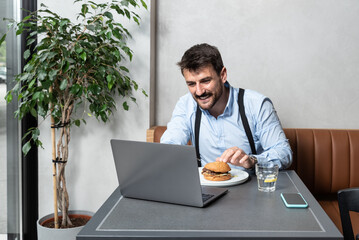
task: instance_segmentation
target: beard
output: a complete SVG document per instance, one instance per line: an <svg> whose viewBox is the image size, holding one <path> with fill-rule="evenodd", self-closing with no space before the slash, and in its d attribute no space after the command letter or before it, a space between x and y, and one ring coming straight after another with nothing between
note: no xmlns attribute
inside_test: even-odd
<svg viewBox="0 0 359 240"><path fill-rule="evenodd" d="M204 110L210 110L218 101L222 95L223 93L223 85L219 85L217 90L214 92L206 92L201 95L194 94L194 96L193 96L198 105ZM208 102L204 104L200 101L202 100L205 100L206 98L208 101Z"/></svg>

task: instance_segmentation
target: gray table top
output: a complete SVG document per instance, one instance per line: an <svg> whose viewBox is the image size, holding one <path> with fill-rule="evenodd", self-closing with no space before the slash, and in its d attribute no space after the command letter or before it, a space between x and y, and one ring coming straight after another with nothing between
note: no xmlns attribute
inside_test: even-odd
<svg viewBox="0 0 359 240"><path fill-rule="evenodd" d="M255 176L251 176L247 182L236 186L229 187L228 193L205 208L199 208L163 203L125 198L121 197L120 189L116 189L90 221L77 236L77 240L92 239L126 239L147 238L152 239L165 238L172 239L181 238L198 239L202 238L221 239L227 238L236 239L246 238L257 239L273 239L284 238L307 239L342 239L342 235L294 171L284 171L279 173L276 192L270 193L258 192ZM286 208L280 197L281 192L300 192L309 204L308 209L292 209Z"/></svg>

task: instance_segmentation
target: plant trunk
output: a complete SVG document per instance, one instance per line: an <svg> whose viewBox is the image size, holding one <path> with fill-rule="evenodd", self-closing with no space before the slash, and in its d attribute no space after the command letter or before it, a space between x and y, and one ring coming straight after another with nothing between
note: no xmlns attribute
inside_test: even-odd
<svg viewBox="0 0 359 240"><path fill-rule="evenodd" d="M62 216L61 228L68 228L73 226L73 225L68 215L69 203L69 197L67 189L66 181L65 170L67 164L69 151L70 133L70 118L73 108L73 104L68 100L64 105L63 109L62 114L60 133L58 140L57 147L57 155L60 162L58 163L57 180L57 193L58 197L57 201L58 209L62 212Z"/></svg>

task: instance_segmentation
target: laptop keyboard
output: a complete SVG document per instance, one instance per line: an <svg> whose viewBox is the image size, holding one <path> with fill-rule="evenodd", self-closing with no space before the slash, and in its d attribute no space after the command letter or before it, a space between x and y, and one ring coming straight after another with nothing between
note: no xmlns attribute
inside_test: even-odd
<svg viewBox="0 0 359 240"><path fill-rule="evenodd" d="M206 194L202 193L202 198L203 202L205 202L214 196L215 195L210 194Z"/></svg>

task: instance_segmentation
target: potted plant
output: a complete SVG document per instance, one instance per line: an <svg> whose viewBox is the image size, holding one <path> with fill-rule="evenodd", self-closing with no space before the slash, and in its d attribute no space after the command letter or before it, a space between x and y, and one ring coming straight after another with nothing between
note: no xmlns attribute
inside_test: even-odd
<svg viewBox="0 0 359 240"><path fill-rule="evenodd" d="M97 3L93 1L75 0L74 3L81 3L81 9L75 22L60 16L41 3L41 9L31 13L18 23L10 19L6 19L19 35L26 31L30 32L27 42L28 46L35 43L34 53L32 55L29 48L24 53L24 58L28 60L21 73L15 76L16 84L13 89L9 90L5 98L8 103L16 97L20 104L14 115L20 120L29 113L36 117L40 116L45 119L51 118L51 124L54 194L54 206L55 228L68 228L73 225L68 214L69 204L66 182L65 169L69 159L69 154L70 131L72 127L86 124L85 115L93 115L100 121L107 122L112 112L116 110L115 95L119 95L131 101L137 102L132 95L132 90L139 90L136 82L130 78L128 69L123 64L127 59L132 60L133 52L127 45L127 39L132 36L127 29L120 23L116 21L115 16L120 16L140 24L140 16L130 9L141 7L148 8L144 0L110 0L106 3ZM23 144L22 152L26 155L32 146L42 147L42 143L39 138L40 132L38 127L29 130L26 135L31 139ZM125 99L122 105L126 111L130 107ZM62 214L61 222L58 221L58 209ZM0 40L0 45L5 41L6 33ZM147 96L146 92L142 89L143 94Z"/></svg>

